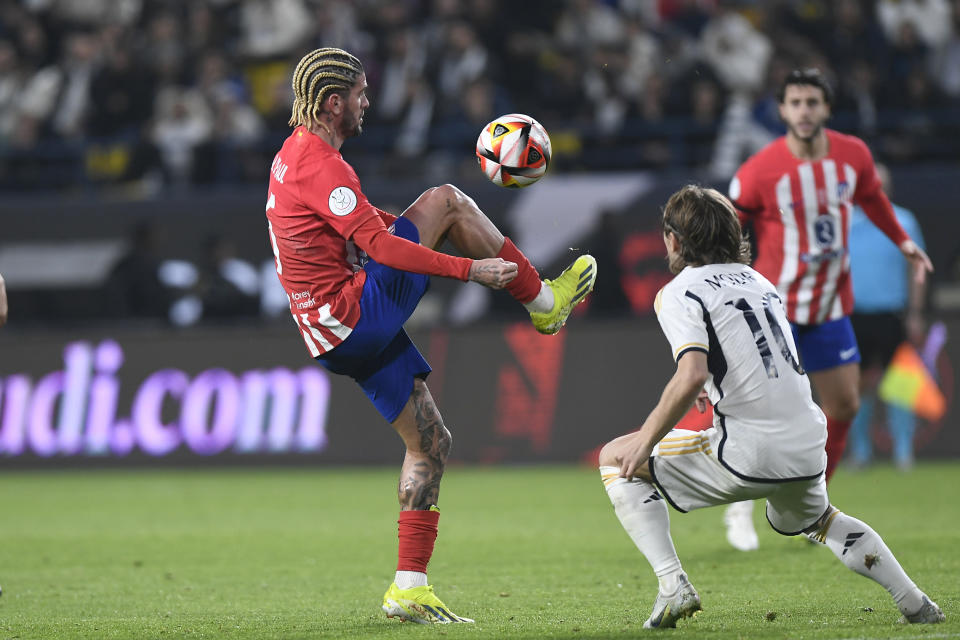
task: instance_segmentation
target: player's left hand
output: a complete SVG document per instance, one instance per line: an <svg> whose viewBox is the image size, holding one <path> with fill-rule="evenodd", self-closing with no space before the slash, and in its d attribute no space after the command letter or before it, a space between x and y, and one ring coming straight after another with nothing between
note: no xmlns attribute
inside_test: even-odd
<svg viewBox="0 0 960 640"><path fill-rule="evenodd" d="M932 273L934 269L931 261L925 252L912 240L909 239L900 244L899 248L903 254L913 265L915 282L919 285L924 284L927 272Z"/></svg>
<svg viewBox="0 0 960 640"><path fill-rule="evenodd" d="M506 261L501 258L487 258L473 261L468 276L469 280L483 285L493 289L502 289L518 275L518 264Z"/></svg>
<svg viewBox="0 0 960 640"><path fill-rule="evenodd" d="M637 475L637 471L646 463L652 452L652 447L638 437L637 432L618 439L612 443L613 450L611 452L614 458L620 465L620 477L631 479Z"/></svg>

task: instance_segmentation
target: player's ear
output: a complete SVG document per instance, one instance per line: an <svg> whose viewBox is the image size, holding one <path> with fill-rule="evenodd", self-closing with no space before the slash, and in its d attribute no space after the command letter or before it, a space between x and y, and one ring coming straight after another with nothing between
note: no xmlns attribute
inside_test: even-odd
<svg viewBox="0 0 960 640"><path fill-rule="evenodd" d="M335 115L339 115L343 106L343 100L339 93L335 92L332 92L326 99L327 110Z"/></svg>

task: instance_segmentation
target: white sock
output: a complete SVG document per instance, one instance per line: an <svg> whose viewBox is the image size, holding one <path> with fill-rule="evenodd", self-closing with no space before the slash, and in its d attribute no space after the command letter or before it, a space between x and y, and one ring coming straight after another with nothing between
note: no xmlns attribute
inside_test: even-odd
<svg viewBox="0 0 960 640"><path fill-rule="evenodd" d="M618 518L625 530L650 564L658 578L661 592L667 594L674 593L679 585L678 580L683 571L671 538L668 512L664 499L651 484L639 478L628 480L619 477L619 468L612 466L600 466L600 473Z"/></svg>
<svg viewBox="0 0 960 640"><path fill-rule="evenodd" d="M401 589L407 589L420 586L427 586L427 574L425 573L412 571L396 571L395 580L395 584Z"/></svg>
<svg viewBox="0 0 960 640"><path fill-rule="evenodd" d="M730 503L727 507L725 512L734 517L742 517L751 518L753 510L753 500L747 500L745 501Z"/></svg>
<svg viewBox="0 0 960 640"><path fill-rule="evenodd" d="M825 527L809 535L811 539L824 544L849 568L859 574L875 581L887 589L893 597L902 614L915 614L922 606L923 593L906 574L895 557L877 533L866 524L837 510L829 517Z"/></svg>
<svg viewBox="0 0 960 640"><path fill-rule="evenodd" d="M553 309L554 301L554 296L553 291L546 283L541 282L541 287L540 291L534 299L529 302L524 304L525 309L529 312L546 313Z"/></svg>

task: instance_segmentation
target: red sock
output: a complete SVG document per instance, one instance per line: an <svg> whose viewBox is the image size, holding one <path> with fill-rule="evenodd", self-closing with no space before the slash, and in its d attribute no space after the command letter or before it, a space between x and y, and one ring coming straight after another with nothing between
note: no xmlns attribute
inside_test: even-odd
<svg viewBox="0 0 960 640"><path fill-rule="evenodd" d="M539 293L541 289L541 280L539 274L526 257L514 244L509 238L505 237L503 246L496 257L518 264L518 275L511 283L506 286L506 290L521 304L525 304L533 300Z"/></svg>
<svg viewBox="0 0 960 640"><path fill-rule="evenodd" d="M846 444L848 432L852 423L851 420L843 421L828 417L827 420L827 438L826 447L827 457L826 480L829 481L843 456Z"/></svg>
<svg viewBox="0 0 960 640"><path fill-rule="evenodd" d="M412 571L426 573L428 563L432 555L438 530L439 511L400 511L398 522L398 529L399 547L397 571Z"/></svg>

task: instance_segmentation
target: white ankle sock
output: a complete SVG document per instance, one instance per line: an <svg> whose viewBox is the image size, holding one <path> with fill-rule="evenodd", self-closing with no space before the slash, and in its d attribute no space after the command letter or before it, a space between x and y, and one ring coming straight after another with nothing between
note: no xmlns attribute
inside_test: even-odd
<svg viewBox="0 0 960 640"><path fill-rule="evenodd" d="M866 524L837 510L829 518L825 527L826 531L820 530L808 536L812 539L824 544L849 568L859 574L875 581L887 589L893 597L901 613L910 614L917 612L922 606L923 593L906 574L895 557L877 533Z"/></svg>
<svg viewBox="0 0 960 640"><path fill-rule="evenodd" d="M659 580L661 593L672 594L679 585L678 581L682 568L671 538L668 511L664 500L651 484L639 478L628 480L619 477L619 467L601 466L600 472L618 519L637 547L649 562Z"/></svg>
<svg viewBox="0 0 960 640"><path fill-rule="evenodd" d="M395 580L395 584L401 589L407 589L420 586L427 586L428 582L426 573L411 571L396 571Z"/></svg>
<svg viewBox="0 0 960 640"><path fill-rule="evenodd" d="M727 507L725 513L729 514L733 517L742 517L751 518L753 511L753 500L747 500L745 501L730 503Z"/></svg>
<svg viewBox="0 0 960 640"><path fill-rule="evenodd" d="M544 313L550 312L553 308L554 302L554 297L553 290L545 283L541 282L541 287L540 291L534 299L529 302L524 304L525 309L529 312Z"/></svg>

